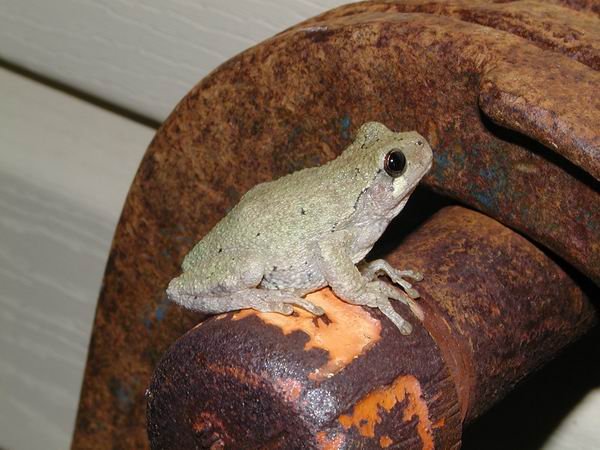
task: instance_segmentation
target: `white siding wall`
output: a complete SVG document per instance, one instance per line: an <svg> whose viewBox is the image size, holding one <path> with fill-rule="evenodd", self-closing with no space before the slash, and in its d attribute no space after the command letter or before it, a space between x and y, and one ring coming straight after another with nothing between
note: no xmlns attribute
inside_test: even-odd
<svg viewBox="0 0 600 450"><path fill-rule="evenodd" d="M97 297L114 229L134 173L154 130L0 69L0 447L9 450L56 450L68 448L73 427Z"/></svg>
<svg viewBox="0 0 600 450"><path fill-rule="evenodd" d="M65 449L69 446L96 301L114 227L134 173L154 130L17 75L0 69L0 448L10 450ZM0 58L155 120L162 121L184 94L204 75L231 56L293 24L339 4L341 0L0 0ZM600 389L587 394L543 445L544 450L600 448Z"/></svg>
<svg viewBox="0 0 600 450"><path fill-rule="evenodd" d="M336 0L63 0L0 0L0 57L80 89L154 119L162 121L178 101L200 79L218 65L241 51L302 20L349 1Z"/></svg>

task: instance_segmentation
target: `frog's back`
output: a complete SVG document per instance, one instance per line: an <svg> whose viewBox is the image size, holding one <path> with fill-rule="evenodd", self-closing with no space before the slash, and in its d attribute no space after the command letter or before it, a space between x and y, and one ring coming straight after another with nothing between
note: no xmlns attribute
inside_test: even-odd
<svg viewBox="0 0 600 450"><path fill-rule="evenodd" d="M308 245L321 236L334 230L337 224L352 214L355 203L347 200L353 196L344 195L348 189L344 184L345 176L339 176L336 171L325 170L326 166L301 170L273 181L257 185L248 191L239 202L192 250L185 259L183 265L184 271L211 258L218 258L221 252L232 249L247 250L257 249L264 253L286 252L294 246Z"/></svg>

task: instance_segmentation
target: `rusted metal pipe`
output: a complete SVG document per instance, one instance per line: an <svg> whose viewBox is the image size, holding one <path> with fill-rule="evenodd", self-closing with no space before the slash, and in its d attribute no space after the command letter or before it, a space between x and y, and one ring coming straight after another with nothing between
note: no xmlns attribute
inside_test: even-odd
<svg viewBox="0 0 600 450"><path fill-rule="evenodd" d="M189 331L172 346L159 363L147 393L148 430L152 449L233 448L303 448L328 449L371 448L450 449L459 447L463 423L471 421L507 393L521 379L591 327L595 315L583 292L557 264L524 238L490 218L462 207L443 208L402 243L387 259L397 267L412 267L426 271L425 280L419 284L425 316L423 324L413 317L414 333L406 338L378 311L346 304L326 290L312 294L312 300L324 308L327 316L319 319L300 309L291 317L247 310L211 318Z"/></svg>
<svg viewBox="0 0 600 450"><path fill-rule="evenodd" d="M197 314L170 306L164 293L168 281L177 274L184 254L256 183L270 180L306 166L314 166L333 158L348 144L357 128L366 121L377 120L396 130L418 130L433 146L436 163L423 184L488 215L546 247L600 286L600 156L597 127L600 122L597 88L600 83L600 22L593 2L565 0L520 2L416 0L374 1L344 6L296 26L236 56L211 73L186 95L158 132L145 155L129 193L113 243L95 318L72 449L148 448L143 392L161 355L173 341L200 320Z"/></svg>

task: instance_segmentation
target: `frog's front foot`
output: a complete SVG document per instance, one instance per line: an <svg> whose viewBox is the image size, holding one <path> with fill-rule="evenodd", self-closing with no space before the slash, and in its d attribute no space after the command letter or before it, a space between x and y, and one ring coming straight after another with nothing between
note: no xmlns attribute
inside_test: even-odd
<svg viewBox="0 0 600 450"><path fill-rule="evenodd" d="M411 270L397 270L384 260L378 259L364 264L360 269L362 276L369 282L376 280L379 275L383 273L389 277L391 281L403 288L406 293L412 300L420 297L419 292L404 278L409 278L415 281L420 281L423 279L423 275L419 272Z"/></svg>
<svg viewBox="0 0 600 450"><path fill-rule="evenodd" d="M379 308L381 303L389 304L389 299L400 301L409 307L411 311L420 321L424 321L424 313L422 309L412 297L402 290L386 282L379 280L368 282L369 289L374 289L379 293L385 297L385 302L381 301L377 305Z"/></svg>
<svg viewBox="0 0 600 450"><path fill-rule="evenodd" d="M378 309L391 320L393 324L397 327L401 334L408 335L412 333L412 325L407 321L399 314L395 310L387 298L386 300L381 300L377 306Z"/></svg>
<svg viewBox="0 0 600 450"><path fill-rule="evenodd" d="M392 299L400 301L408 306L416 317L422 321L424 317L424 313L418 304L402 290L388 283L378 280L365 283L362 291L348 297L351 303L377 308L387 317L392 321L402 334L407 335L412 332L412 327L410 323L399 314L398 314L388 299Z"/></svg>

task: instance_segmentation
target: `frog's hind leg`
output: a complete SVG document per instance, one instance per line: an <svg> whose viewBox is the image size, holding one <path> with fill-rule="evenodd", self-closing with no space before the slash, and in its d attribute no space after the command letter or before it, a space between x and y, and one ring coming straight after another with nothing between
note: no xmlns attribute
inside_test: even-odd
<svg viewBox="0 0 600 450"><path fill-rule="evenodd" d="M293 290L263 289L258 288L248 288L237 291L215 295L196 296L190 303L192 308L206 313L215 314L251 308L261 312L272 312L287 315L293 314L293 305L298 306L316 315L322 315L324 312L320 307L299 296L297 292Z"/></svg>
<svg viewBox="0 0 600 450"><path fill-rule="evenodd" d="M250 308L263 312L273 312L289 315L294 311L292 305L298 306L316 315L320 315L324 313L322 309L301 296L305 293L297 289L273 289L258 287L264 276L264 268L253 252L236 249L238 250L225 250L214 261L199 265L196 269L185 272L170 282L167 292L168 296L174 301L190 309L210 314L216 314L243 309Z"/></svg>

